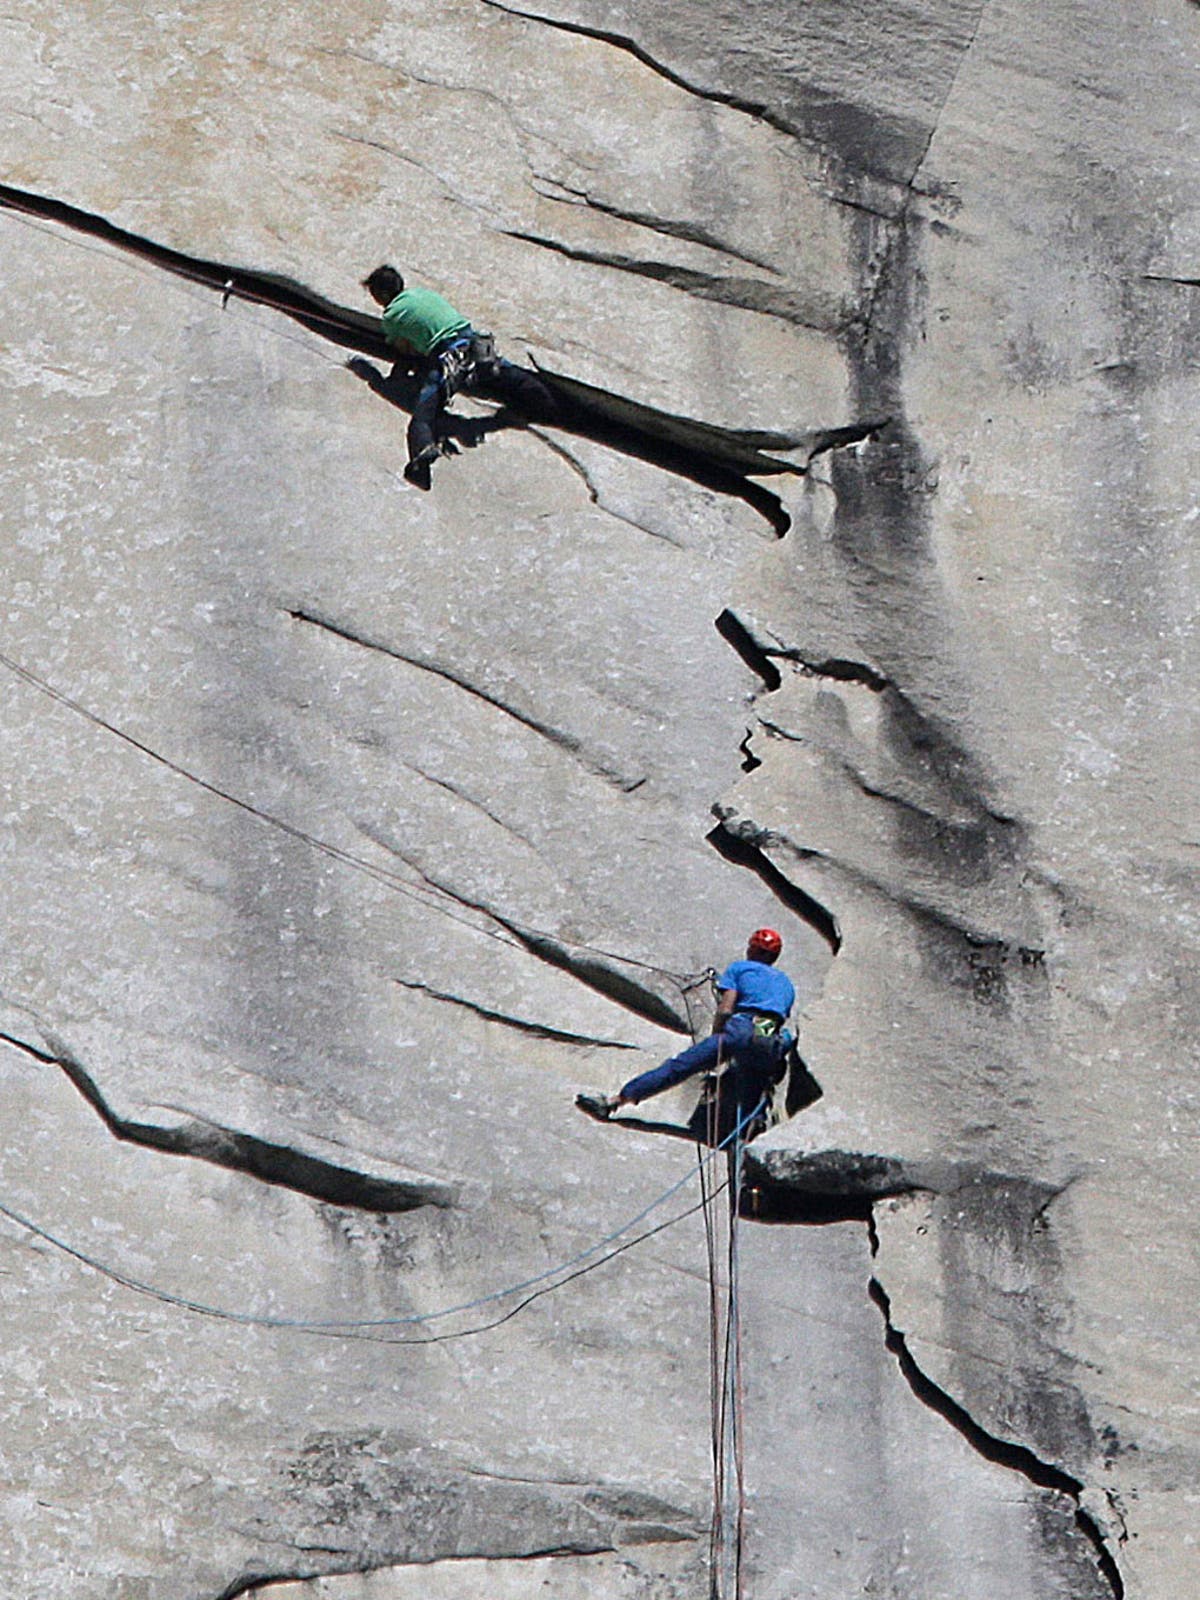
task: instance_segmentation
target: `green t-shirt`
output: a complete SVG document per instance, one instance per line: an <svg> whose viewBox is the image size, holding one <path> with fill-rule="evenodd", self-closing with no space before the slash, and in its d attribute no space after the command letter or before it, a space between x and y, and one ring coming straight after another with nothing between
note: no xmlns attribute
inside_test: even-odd
<svg viewBox="0 0 1200 1600"><path fill-rule="evenodd" d="M423 288L406 288L387 305L382 315L382 325L385 339L390 343L401 343L423 356L445 339L467 331L471 325L439 293Z"/></svg>

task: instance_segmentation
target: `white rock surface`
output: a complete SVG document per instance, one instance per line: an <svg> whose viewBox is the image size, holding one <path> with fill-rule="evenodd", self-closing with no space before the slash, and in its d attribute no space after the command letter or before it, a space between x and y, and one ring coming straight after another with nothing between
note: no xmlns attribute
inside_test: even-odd
<svg viewBox="0 0 1200 1600"><path fill-rule="evenodd" d="M0 938L4 1367L0 1521L5 1593L49 1600L198 1600L248 1591L356 1600L584 1593L626 1600L705 1596L711 1492L707 1268L688 1145L589 1125L570 1106L577 1088L618 1085L703 1022L703 975L762 921L782 926L822 1101L753 1147L754 1215L740 1225L747 1503L744 1580L753 1599L1170 1600L1196 1590L1195 1117L1195 506L1200 186L1192 147L1200 10L1173 0L1097 10L1062 0L924 0L899 7L467 0L275 9L33 3L0 23L4 623L0 662L6 916ZM361 275L385 257L445 293L516 356L676 418L787 436L757 444L802 471L755 486L669 454L662 438L550 426L498 431L437 469L430 497L402 482L404 415L347 368L348 344L261 303L272 282L362 314ZM486 1298L677 1215L684 1220L482 1332L516 1303ZM341 1334L274 1323L417 1318L480 1299L472 1313Z"/></svg>

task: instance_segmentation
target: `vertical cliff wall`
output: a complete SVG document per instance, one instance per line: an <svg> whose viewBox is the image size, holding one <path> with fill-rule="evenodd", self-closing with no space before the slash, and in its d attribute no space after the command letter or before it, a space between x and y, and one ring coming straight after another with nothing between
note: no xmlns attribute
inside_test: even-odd
<svg viewBox="0 0 1200 1600"><path fill-rule="evenodd" d="M657 1134L597 1129L571 1107L577 1089L614 1086L704 1023L704 974L762 921L782 927L820 1102L751 1147L755 1217L741 1223L746 1465L745 1592L755 1598L1167 1599L1195 1589L1194 1112L1195 499L1200 209L1192 141L1200 11L1181 0L1127 7L933 0L892 7L607 0L292 8L34 4L0 21L4 611L1 669L6 908L0 953L4 1366L0 1501L5 1593L56 1600L198 1600L247 1592L359 1600L555 1594L686 1600L709 1593L708 1282L693 1151ZM520 427L469 398L428 497L401 479L410 383L389 383L359 278L384 258L438 290L574 397L557 426Z"/></svg>

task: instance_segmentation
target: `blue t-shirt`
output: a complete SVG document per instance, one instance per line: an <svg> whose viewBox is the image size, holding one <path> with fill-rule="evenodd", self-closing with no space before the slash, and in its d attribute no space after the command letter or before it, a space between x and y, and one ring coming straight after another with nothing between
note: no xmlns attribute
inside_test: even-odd
<svg viewBox="0 0 1200 1600"><path fill-rule="evenodd" d="M731 964L717 979L718 990L736 990L735 1012L752 1011L770 1012L786 1019L795 1001L795 988L785 973L766 963L745 959Z"/></svg>

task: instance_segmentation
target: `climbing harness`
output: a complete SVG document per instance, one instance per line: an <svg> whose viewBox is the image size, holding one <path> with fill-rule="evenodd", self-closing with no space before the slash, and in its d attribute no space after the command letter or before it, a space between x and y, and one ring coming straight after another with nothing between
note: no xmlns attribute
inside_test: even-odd
<svg viewBox="0 0 1200 1600"><path fill-rule="evenodd" d="M474 361L472 351L473 341L469 337L458 339L436 357L443 394L443 403L447 403L470 381L474 371Z"/></svg>
<svg viewBox="0 0 1200 1600"><path fill-rule="evenodd" d="M476 331L473 336L471 349L472 359L475 371L474 375L479 381L488 382L497 377L502 364L496 345L494 336L488 332Z"/></svg>
<svg viewBox="0 0 1200 1600"><path fill-rule="evenodd" d="M474 332L469 336L457 339L436 357L443 394L443 403L449 403L455 395L480 381L486 382L496 377L501 365L493 334Z"/></svg>

